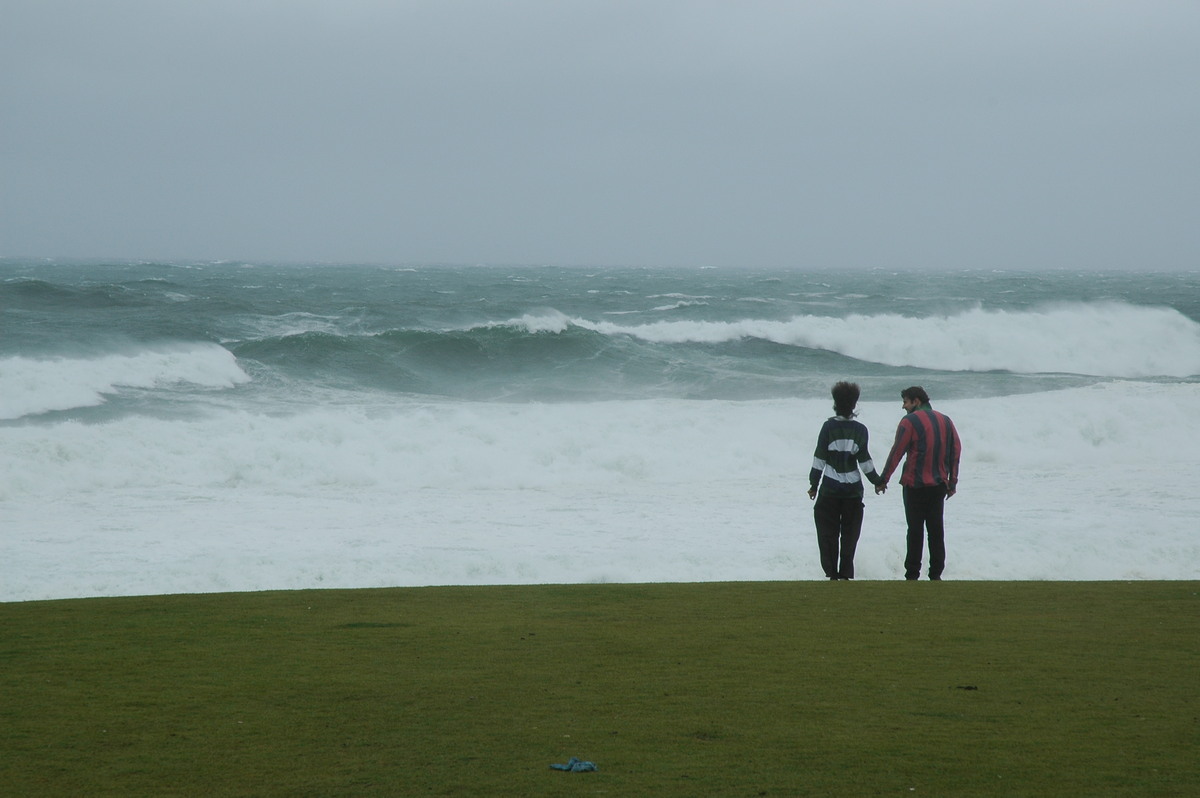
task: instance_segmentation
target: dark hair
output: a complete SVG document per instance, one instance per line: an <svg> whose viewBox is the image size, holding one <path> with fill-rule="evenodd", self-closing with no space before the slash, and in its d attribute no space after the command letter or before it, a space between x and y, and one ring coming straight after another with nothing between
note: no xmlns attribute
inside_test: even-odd
<svg viewBox="0 0 1200 798"><path fill-rule="evenodd" d="M831 392L834 403L834 410L837 415L849 417L853 415L860 393L859 385L841 380L833 386Z"/></svg>
<svg viewBox="0 0 1200 798"><path fill-rule="evenodd" d="M911 400L918 400L922 404L929 404L930 400L928 395L922 386L912 386L901 391L901 398Z"/></svg>

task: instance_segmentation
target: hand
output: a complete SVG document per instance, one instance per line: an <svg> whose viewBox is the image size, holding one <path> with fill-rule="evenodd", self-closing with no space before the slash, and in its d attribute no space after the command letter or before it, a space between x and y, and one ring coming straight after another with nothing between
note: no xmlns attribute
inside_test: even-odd
<svg viewBox="0 0 1200 798"><path fill-rule="evenodd" d="M814 500L817 494L817 488L810 488L808 491L808 495L810 500Z"/></svg>
<svg viewBox="0 0 1200 798"><path fill-rule="evenodd" d="M949 498L955 495L957 491L956 487L948 487L946 497Z"/></svg>
<svg viewBox="0 0 1200 798"><path fill-rule="evenodd" d="M887 487L887 483L880 483L875 486L875 491L876 495L878 495L886 493Z"/></svg>

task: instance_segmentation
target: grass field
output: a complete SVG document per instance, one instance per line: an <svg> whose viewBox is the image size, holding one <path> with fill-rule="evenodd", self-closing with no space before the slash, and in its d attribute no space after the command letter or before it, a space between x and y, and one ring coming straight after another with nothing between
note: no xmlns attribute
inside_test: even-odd
<svg viewBox="0 0 1200 798"><path fill-rule="evenodd" d="M33 796L342 796L475 795L486 796L915 796L1200 796L1200 582L941 582L895 581L416 588L171 596L0 604L0 793ZM573 756L596 762L597 773L565 773L548 768Z"/></svg>

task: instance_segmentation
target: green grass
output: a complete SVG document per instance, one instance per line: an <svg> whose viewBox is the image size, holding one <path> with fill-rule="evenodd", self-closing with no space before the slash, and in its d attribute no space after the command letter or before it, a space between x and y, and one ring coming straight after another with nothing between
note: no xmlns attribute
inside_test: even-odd
<svg viewBox="0 0 1200 798"><path fill-rule="evenodd" d="M1179 796L1200 794L1200 583L902 582L898 581L435 588L172 596L0 604L0 791L7 795L578 796L1006 795ZM547 767L575 756L597 762L596 773L563 773Z"/></svg>

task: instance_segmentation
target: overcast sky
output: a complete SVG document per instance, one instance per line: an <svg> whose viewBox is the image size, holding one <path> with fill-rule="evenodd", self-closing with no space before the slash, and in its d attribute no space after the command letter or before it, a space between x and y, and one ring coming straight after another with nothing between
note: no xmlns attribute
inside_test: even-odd
<svg viewBox="0 0 1200 798"><path fill-rule="evenodd" d="M0 256L306 261L988 268L1200 268L1200 3L1193 0L948 0L789 2L681 0L429 0L0 0Z"/></svg>

